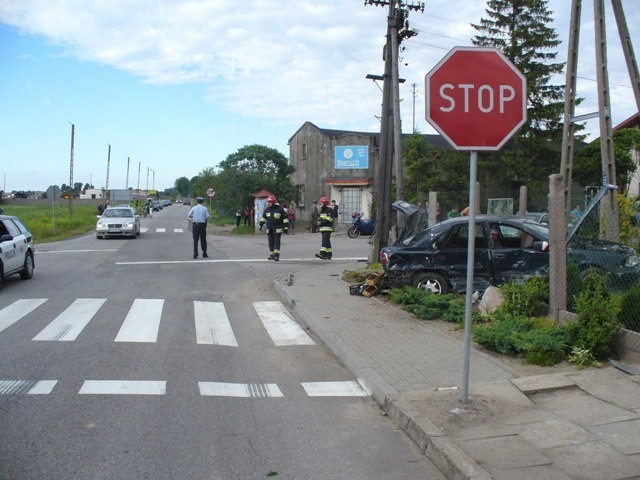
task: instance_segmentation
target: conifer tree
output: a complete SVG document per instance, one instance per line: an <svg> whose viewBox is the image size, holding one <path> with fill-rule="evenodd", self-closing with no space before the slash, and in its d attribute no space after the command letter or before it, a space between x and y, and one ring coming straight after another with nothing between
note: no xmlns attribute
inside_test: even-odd
<svg viewBox="0 0 640 480"><path fill-rule="evenodd" d="M471 24L478 32L472 40L475 46L494 47L502 51L527 78L527 121L501 151L483 157L480 161L490 163L478 171L504 171L505 175L500 186L510 189L525 184L531 189L540 189L542 193L548 189L548 176L560 169L560 146L562 138L562 119L564 104L564 86L550 84L553 75L562 73L564 64L556 62L557 48L560 42L554 29L549 26L553 13L547 8L548 0L487 0L486 17L477 24Z"/></svg>

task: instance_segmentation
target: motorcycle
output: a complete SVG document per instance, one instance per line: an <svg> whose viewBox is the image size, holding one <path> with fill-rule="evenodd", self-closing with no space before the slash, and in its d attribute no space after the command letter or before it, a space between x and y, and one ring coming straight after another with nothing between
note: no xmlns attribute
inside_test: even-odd
<svg viewBox="0 0 640 480"><path fill-rule="evenodd" d="M358 238L361 234L365 236L372 236L375 232L375 222L372 220L362 220L362 214L355 212L352 215L352 225L347 231L347 235L351 238Z"/></svg>

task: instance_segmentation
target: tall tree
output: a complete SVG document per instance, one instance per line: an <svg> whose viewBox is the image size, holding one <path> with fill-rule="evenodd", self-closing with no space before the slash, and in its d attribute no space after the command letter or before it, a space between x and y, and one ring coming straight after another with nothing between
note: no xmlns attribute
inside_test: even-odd
<svg viewBox="0 0 640 480"><path fill-rule="evenodd" d="M469 180L468 175L468 155L454 150L436 150L428 142L425 136L417 132L404 141L403 154L407 179L405 187L407 201L427 201L428 191L438 191L438 200L445 208L449 208L456 204L465 206L468 201Z"/></svg>
<svg viewBox="0 0 640 480"><path fill-rule="evenodd" d="M280 202L292 200L295 198L295 190L290 180L289 176L294 170L284 155L275 149L260 145L249 145L241 148L236 152L227 156L219 165L220 169L216 179L217 186L216 197L228 212L241 207L252 201L251 194L261 189L265 189L275 194Z"/></svg>
<svg viewBox="0 0 640 480"><path fill-rule="evenodd" d="M176 179L174 183L174 187L179 196L188 197L191 193L191 183L187 177L181 177Z"/></svg>
<svg viewBox="0 0 640 480"><path fill-rule="evenodd" d="M548 175L559 170L560 162L560 147L562 136L562 117L564 106L564 85L550 85L551 77L562 72L564 64L555 61L560 42L554 29L548 26L552 20L552 12L547 8L548 0L487 0L486 16L477 24L472 24L478 33L472 40L475 46L494 47L502 51L527 78L527 122L502 150L493 154L483 155L480 162L479 175L483 182L495 183L497 172L504 172L500 178L502 186L509 189L525 184L530 187L548 189Z"/></svg>
<svg viewBox="0 0 640 480"><path fill-rule="evenodd" d="M622 194L627 192L634 173L640 165L640 130L634 129L624 129L613 132L613 139L617 186ZM596 139L577 153L575 161L573 178L582 185L600 185L602 181L602 171L600 139Z"/></svg>

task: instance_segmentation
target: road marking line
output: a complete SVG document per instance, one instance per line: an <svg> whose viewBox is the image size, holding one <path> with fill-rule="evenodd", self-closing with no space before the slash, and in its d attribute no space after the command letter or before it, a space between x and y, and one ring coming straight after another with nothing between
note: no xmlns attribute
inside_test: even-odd
<svg viewBox="0 0 640 480"><path fill-rule="evenodd" d="M166 232L166 228L162 227L158 227L160 228L156 228L155 232L158 233L164 233Z"/></svg>
<svg viewBox="0 0 640 480"><path fill-rule="evenodd" d="M144 227L142 228L141 229L141 233L145 233L148 232L149 228L148 227Z"/></svg>
<svg viewBox="0 0 640 480"><path fill-rule="evenodd" d="M233 383L211 382L197 382L201 396L214 396L229 397L252 398L263 398L284 397L277 384L273 383L269 384L247 384Z"/></svg>
<svg viewBox="0 0 640 480"><path fill-rule="evenodd" d="M153 261L141 261L115 262L115 265L150 265L173 264L196 264L219 263L269 263L273 264L273 262L263 258L256 258L254 259L227 259L213 260L215 259L181 260ZM321 260L317 258L290 258L280 259L280 264L303 262L302 263L312 262L314 263L321 262L326 262L326 260ZM344 261L349 261L366 262L368 258L362 257L355 257L351 258L347 257L342 258L332 257L334 258L330 261L334 263Z"/></svg>
<svg viewBox="0 0 640 480"><path fill-rule="evenodd" d="M107 299L83 299L78 299L64 311L37 335L31 340L38 341L74 341L94 316Z"/></svg>
<svg viewBox="0 0 640 480"><path fill-rule="evenodd" d="M269 335L276 346L295 345L316 345L315 343L289 314L280 301L266 301L264 302L253 302L253 305Z"/></svg>
<svg viewBox="0 0 640 480"><path fill-rule="evenodd" d="M50 394L57 382L57 380L0 380L0 395L13 394Z"/></svg>
<svg viewBox="0 0 640 480"><path fill-rule="evenodd" d="M313 397L330 397L361 396L368 396L367 392L355 381L344 381L340 382L305 382L301 383L308 396Z"/></svg>
<svg viewBox="0 0 640 480"><path fill-rule="evenodd" d="M166 381L136 381L114 380L85 380L78 394L99 395L105 394L122 395L166 395Z"/></svg>
<svg viewBox="0 0 640 480"><path fill-rule="evenodd" d="M184 229L182 228L175 228L173 229L174 233L183 233L184 231Z"/></svg>
<svg viewBox="0 0 640 480"><path fill-rule="evenodd" d="M230 324L229 319L224 306L223 302L210 302L194 301L194 312L197 344L202 344L221 345L238 347L239 346Z"/></svg>
<svg viewBox="0 0 640 480"><path fill-rule="evenodd" d="M121 342L155 343L157 339L164 301L163 299L135 299L114 341Z"/></svg>
<svg viewBox="0 0 640 480"><path fill-rule="evenodd" d="M38 250L38 255L44 254L55 253L110 253L117 252L117 249L87 249L83 250L50 250L46 251Z"/></svg>
<svg viewBox="0 0 640 480"><path fill-rule="evenodd" d="M1 332L21 319L25 316L48 300L49 299L21 299L0 310L0 332Z"/></svg>

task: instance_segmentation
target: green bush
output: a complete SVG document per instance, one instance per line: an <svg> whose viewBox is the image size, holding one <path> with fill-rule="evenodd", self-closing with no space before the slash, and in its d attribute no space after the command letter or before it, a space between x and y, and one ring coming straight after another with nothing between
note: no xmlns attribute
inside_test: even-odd
<svg viewBox="0 0 640 480"><path fill-rule="evenodd" d="M583 289L583 284L581 272L578 265L574 262L570 262L567 266L567 288L566 292L567 300L567 309L571 312L575 312L575 301L577 296Z"/></svg>
<svg viewBox="0 0 640 480"><path fill-rule="evenodd" d="M454 293L440 295L421 289L409 287L405 287L401 289L391 289L389 292L389 298L394 303L400 304L402 309L411 313L417 317L424 320L442 320L455 323L459 323L464 322L466 311L465 297ZM473 310L472 315L473 321L483 321L483 316L478 312Z"/></svg>
<svg viewBox="0 0 640 480"><path fill-rule="evenodd" d="M505 355L516 356L522 353L524 344L522 337L524 333L529 331L533 328L534 320L520 315L505 314L497 317L489 324L485 326L479 326L473 329L473 339L479 344L492 351Z"/></svg>
<svg viewBox="0 0 640 480"><path fill-rule="evenodd" d="M620 323L624 328L638 332L640 332L640 284L636 284L625 293L621 298L620 309L618 316Z"/></svg>
<svg viewBox="0 0 640 480"><path fill-rule="evenodd" d="M474 327L473 337L476 342L488 349L504 355L524 357L528 363L547 366L555 365L564 359L568 348L569 331L565 327L557 326L547 318L533 318L519 315L507 314L499 314L489 325Z"/></svg>
<svg viewBox="0 0 640 480"><path fill-rule="evenodd" d="M619 329L615 304L607 290L604 279L593 271L584 278L584 290L576 296L576 306L577 320L570 325L573 342L573 346L589 351L597 359L606 358L611 351L614 339Z"/></svg>
<svg viewBox="0 0 640 480"><path fill-rule="evenodd" d="M499 288L502 295L503 302L498 309L501 312L530 317L545 315L548 313L549 295L549 283L547 278L534 277L530 277L523 284L511 283L504 284Z"/></svg>

